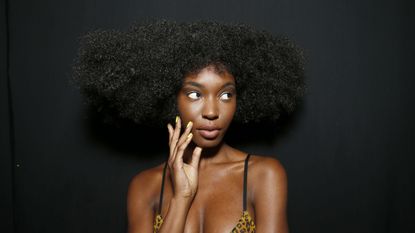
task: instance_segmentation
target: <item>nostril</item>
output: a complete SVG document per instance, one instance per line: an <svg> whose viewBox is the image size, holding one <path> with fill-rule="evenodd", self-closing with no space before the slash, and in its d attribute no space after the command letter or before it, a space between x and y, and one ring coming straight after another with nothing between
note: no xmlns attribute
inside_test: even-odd
<svg viewBox="0 0 415 233"><path fill-rule="evenodd" d="M203 114L203 118L211 120L217 119L219 117L218 114L211 112L212 113Z"/></svg>
<svg viewBox="0 0 415 233"><path fill-rule="evenodd" d="M210 120L214 120L218 118L218 116L206 116L206 118Z"/></svg>

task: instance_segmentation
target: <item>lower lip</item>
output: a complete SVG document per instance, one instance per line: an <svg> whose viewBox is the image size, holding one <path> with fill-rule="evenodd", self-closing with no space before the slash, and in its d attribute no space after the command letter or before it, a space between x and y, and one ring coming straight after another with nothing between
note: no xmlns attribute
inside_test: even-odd
<svg viewBox="0 0 415 233"><path fill-rule="evenodd" d="M208 139L212 139L216 138L219 134L219 130L199 130L200 135L205 138Z"/></svg>

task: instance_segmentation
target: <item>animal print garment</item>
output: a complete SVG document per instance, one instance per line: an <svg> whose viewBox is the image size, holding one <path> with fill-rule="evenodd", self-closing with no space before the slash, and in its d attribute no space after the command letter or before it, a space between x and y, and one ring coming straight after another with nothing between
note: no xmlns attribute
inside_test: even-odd
<svg viewBox="0 0 415 233"><path fill-rule="evenodd" d="M244 211L242 216L239 220L237 224L231 232L232 233L255 233L255 224L253 220L250 216L248 212L249 211ZM157 215L154 221L153 230L154 228L153 233L157 233L159 230L163 222L163 219L160 214L157 214Z"/></svg>

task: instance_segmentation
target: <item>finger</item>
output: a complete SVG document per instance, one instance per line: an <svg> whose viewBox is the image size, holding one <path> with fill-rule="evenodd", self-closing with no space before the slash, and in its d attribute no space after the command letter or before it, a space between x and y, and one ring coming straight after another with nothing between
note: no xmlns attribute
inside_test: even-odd
<svg viewBox="0 0 415 233"><path fill-rule="evenodd" d="M190 135L193 124L191 121L189 121L186 127L185 131L180 137L174 150L173 151L174 154L176 154L179 147L180 146L186 141L188 136Z"/></svg>
<svg viewBox="0 0 415 233"><path fill-rule="evenodd" d="M201 155L202 149L201 147L196 146L196 147L193 152L191 161L190 165L196 168L200 167L199 166L199 163Z"/></svg>
<svg viewBox="0 0 415 233"><path fill-rule="evenodd" d="M191 121L189 121L184 132L179 139L178 143L176 144L179 146L185 141L187 140L187 136L190 134L193 124Z"/></svg>
<svg viewBox="0 0 415 233"><path fill-rule="evenodd" d="M173 162L176 152L175 154L175 149L177 146L177 144L181 129L181 121L180 117L177 116L176 119L176 125L173 134L172 139L170 143L170 153L171 153L173 157Z"/></svg>
<svg viewBox="0 0 415 233"><path fill-rule="evenodd" d="M176 122L174 130L172 139L172 143L176 143L175 142L177 143L177 141L180 135L181 129L181 121L180 117L175 118L177 119Z"/></svg>
<svg viewBox="0 0 415 233"><path fill-rule="evenodd" d="M167 126L169 134L169 145L170 145L174 130L172 126L171 127L170 122Z"/></svg>
<svg viewBox="0 0 415 233"><path fill-rule="evenodd" d="M174 162L173 153L172 154L173 150L171 148L171 143L174 131L173 127L169 124L167 125L169 136L169 148L170 146L169 155L168 162L170 165L173 160Z"/></svg>
<svg viewBox="0 0 415 233"><path fill-rule="evenodd" d="M182 165L183 163L183 159L184 151L190 142L191 142L193 135L191 132L186 138L186 140L180 145L178 147L176 155L175 162L176 163L179 165Z"/></svg>
<svg viewBox="0 0 415 233"><path fill-rule="evenodd" d="M177 154L177 151L180 146L185 142L186 142L187 138L190 134L190 133L192 130L193 122L189 121L186 126L186 128L182 135L180 136L179 140L176 145L176 147L173 151L173 154Z"/></svg>

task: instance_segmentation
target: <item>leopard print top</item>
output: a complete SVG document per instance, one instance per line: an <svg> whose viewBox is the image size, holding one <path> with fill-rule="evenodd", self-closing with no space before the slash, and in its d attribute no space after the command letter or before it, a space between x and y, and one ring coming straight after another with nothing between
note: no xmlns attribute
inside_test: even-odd
<svg viewBox="0 0 415 233"><path fill-rule="evenodd" d="M249 214L246 207L246 201L247 191L246 193L247 185L247 180L248 162L250 155L251 154L248 154L245 160L244 167L244 177L243 204L243 212L241 217L236 225L232 230L231 233L255 233L255 229L256 227L254 221ZM164 180L167 162L163 170L162 184L160 198L160 202L158 213L155 218L154 221L153 228L153 232L156 233L158 232L163 222L163 219L160 213L161 213L161 208L163 197L164 184Z"/></svg>

